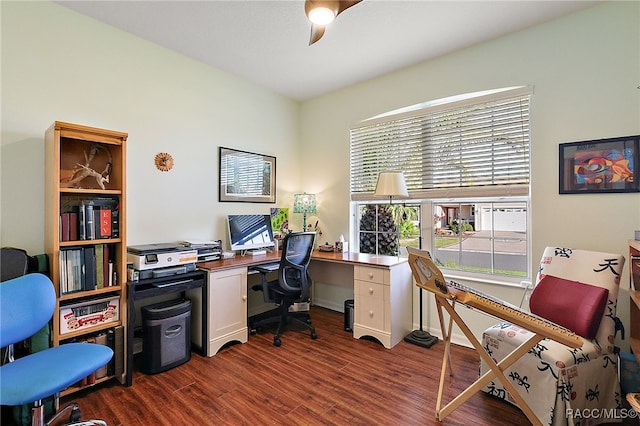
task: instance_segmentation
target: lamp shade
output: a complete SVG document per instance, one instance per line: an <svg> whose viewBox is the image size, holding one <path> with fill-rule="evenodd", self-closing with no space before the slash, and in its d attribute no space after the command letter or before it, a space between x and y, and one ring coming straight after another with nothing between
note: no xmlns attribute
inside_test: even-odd
<svg viewBox="0 0 640 426"><path fill-rule="evenodd" d="M294 194L294 213L315 214L317 210L316 198L315 194L301 193L303 194Z"/></svg>
<svg viewBox="0 0 640 426"><path fill-rule="evenodd" d="M402 197L407 197L409 196L403 173L400 171L385 171L379 173L378 179L375 191L375 196Z"/></svg>

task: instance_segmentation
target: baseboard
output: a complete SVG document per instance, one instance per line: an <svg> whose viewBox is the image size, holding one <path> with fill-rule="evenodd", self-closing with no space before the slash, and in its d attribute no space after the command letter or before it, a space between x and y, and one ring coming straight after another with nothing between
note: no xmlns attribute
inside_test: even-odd
<svg viewBox="0 0 640 426"><path fill-rule="evenodd" d="M317 306L325 308L342 313L344 313L344 304L336 304L334 301L318 299L314 299L312 304L313 306Z"/></svg>

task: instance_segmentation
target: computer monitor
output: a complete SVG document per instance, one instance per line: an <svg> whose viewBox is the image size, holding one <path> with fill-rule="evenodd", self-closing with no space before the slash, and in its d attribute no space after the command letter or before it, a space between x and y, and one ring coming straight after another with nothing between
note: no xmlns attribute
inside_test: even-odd
<svg viewBox="0 0 640 426"><path fill-rule="evenodd" d="M232 251L238 251L257 250L275 246L274 241L270 215L252 214L254 215L228 215L229 244Z"/></svg>

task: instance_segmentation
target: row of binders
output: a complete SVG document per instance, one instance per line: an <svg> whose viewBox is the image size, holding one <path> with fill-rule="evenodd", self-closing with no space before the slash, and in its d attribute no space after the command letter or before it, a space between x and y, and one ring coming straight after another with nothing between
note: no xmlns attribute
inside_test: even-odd
<svg viewBox="0 0 640 426"><path fill-rule="evenodd" d="M119 206L117 198L107 197L97 197L95 198L72 201L60 215L60 230L59 241L65 241L89 240L100 239L119 238Z"/></svg>
<svg viewBox="0 0 640 426"><path fill-rule="evenodd" d="M68 248L61 249L59 255L59 272L60 294L62 295L76 292L87 291L113 286L117 281L115 262L115 246L110 244L97 244L93 246Z"/></svg>

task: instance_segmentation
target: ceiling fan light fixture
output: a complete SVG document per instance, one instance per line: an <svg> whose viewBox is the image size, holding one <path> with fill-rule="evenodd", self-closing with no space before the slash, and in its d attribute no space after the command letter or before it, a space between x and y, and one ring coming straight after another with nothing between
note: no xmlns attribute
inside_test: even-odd
<svg viewBox="0 0 640 426"><path fill-rule="evenodd" d="M324 26L330 23L335 19L336 15L335 10L329 8L324 6L318 6L308 11L308 16L309 20L314 24Z"/></svg>

